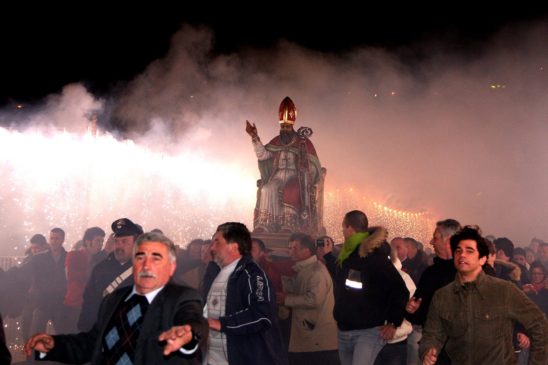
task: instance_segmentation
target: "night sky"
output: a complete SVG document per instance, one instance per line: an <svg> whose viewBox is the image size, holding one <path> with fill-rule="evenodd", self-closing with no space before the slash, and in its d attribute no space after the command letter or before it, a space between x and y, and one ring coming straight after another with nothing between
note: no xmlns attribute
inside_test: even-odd
<svg viewBox="0 0 548 365"><path fill-rule="evenodd" d="M542 4L486 8L444 3L437 6L404 7L391 4L383 7L366 4L363 11L356 5L331 4L322 8L296 8L290 4L276 3L221 8L208 4L199 7L186 5L151 5L125 8L93 2L82 5L36 7L27 5L3 9L0 24L0 43L2 47L2 63L0 78L0 103L5 107L16 103L38 101L49 94L58 92L66 84L79 82L96 95L108 94L143 71L153 60L163 57L169 49L171 36L184 24L211 28L215 35L214 53L229 53L248 48L268 48L283 39L314 50L329 52L341 52L357 47L378 47L405 54L410 67L428 55L413 48L416 43L441 40L447 48L472 57L481 47L483 41L503 27L533 20L547 19L547 6Z"/></svg>
<svg viewBox="0 0 548 365"><path fill-rule="evenodd" d="M96 1L63 6L6 5L0 12L1 61L0 76L0 155L9 163L1 165L3 200L13 204L4 209L3 224L20 226L29 234L51 226L56 219L76 227L83 217L66 215L63 206L52 205L43 196L62 196L61 202L88 209L76 190L87 173L78 173L89 155L86 142L70 146L66 138L85 138L91 112L98 112L99 142L105 144L93 165L103 166L92 187L101 187L99 211L109 217L94 216L88 219L109 221L118 215L108 197L125 196L126 181L139 182L137 195L128 197L123 212L140 212L148 192L164 185L182 201L238 198L242 219L232 215L226 219L248 220L255 197L256 161L244 128L246 118L256 123L265 139L277 132L276 113L280 100L288 94L299 107L299 123L314 129L314 142L329 173L328 189L356 188L370 199L388 207L415 214L425 212L439 218L458 217L461 222L478 224L489 233L517 238L523 246L533 235L547 240L546 216L548 175L547 118L548 3L529 5L525 2L489 8L446 1L433 6L366 3L352 6L339 2L324 7L304 8L282 2L241 6L152 4L124 8ZM185 204L176 205L172 220L155 211L174 199L167 198L134 219L158 226L157 217L173 222L172 227L194 227L177 221L185 214ZM209 214L218 211L207 208L192 219L205 223L195 227L208 234ZM140 173L162 167L160 183ZM59 176L48 169L52 161L66 167ZM45 175L48 190L33 182ZM104 185L104 175L124 177ZM338 231L338 212L330 222ZM431 224L419 234L429 237ZM34 222L33 230L19 222ZM231 209L219 208L219 212L235 213ZM45 211L55 215L28 215ZM144 162L136 168L128 162ZM228 183L218 184L219 175Z"/></svg>

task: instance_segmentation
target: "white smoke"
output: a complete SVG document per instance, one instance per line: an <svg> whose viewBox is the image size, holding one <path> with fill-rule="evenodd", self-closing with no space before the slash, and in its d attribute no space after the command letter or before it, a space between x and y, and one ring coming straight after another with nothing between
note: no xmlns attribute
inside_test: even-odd
<svg viewBox="0 0 548 365"><path fill-rule="evenodd" d="M157 60L131 82L115 102L113 114L131 139L139 146L168 159L182 154L202 161L181 166L179 173L200 184L207 180L211 187L235 184L224 193L247 191L250 197L230 202L250 215L237 217L249 224L254 202L254 179L258 177L255 157L245 129L245 119L255 123L264 143L278 133L277 108L284 96L291 96L298 109L297 127L305 125L314 129L313 140L323 166L327 168L327 189L354 187L376 202L407 211L428 211L435 218L456 218L464 224L479 224L486 233L509 237L518 245L525 245L534 236L548 238L546 225L548 148L546 137L548 130L548 50L545 44L548 34L548 25L540 23L505 30L488 41L477 55L459 55L439 42L412 46L424 59L410 63L401 57L414 52L390 52L381 49L361 48L338 54L313 51L282 41L273 49L243 49L234 54L217 55L213 53L214 35L208 29L185 26L173 37L171 49L165 58ZM33 122L52 124L59 128L85 124L88 110L100 110L103 102L89 95L81 86L70 85L60 95L48 98L45 108L30 116ZM128 208L123 212L113 211L109 219L140 214ZM147 178L149 170L128 178L128 186ZM133 155L118 152L122 155L109 157L121 166ZM213 219L216 225L229 216L219 214L199 220ZM151 179L157 174L170 172L154 169ZM208 196L207 192L200 190L198 196ZM154 215L163 215L160 208Z"/></svg>

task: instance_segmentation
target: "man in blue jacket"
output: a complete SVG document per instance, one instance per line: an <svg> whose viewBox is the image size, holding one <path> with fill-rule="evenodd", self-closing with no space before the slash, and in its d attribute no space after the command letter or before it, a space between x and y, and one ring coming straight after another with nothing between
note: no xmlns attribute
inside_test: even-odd
<svg viewBox="0 0 548 365"><path fill-rule="evenodd" d="M251 258L251 238L249 230L243 223L229 222L219 226L214 234L210 249L216 262L222 268L208 290L206 313L210 330L207 363L211 365L225 364L238 365L269 365L287 365L287 352L283 344L276 317L275 294L270 281L264 272Z"/></svg>

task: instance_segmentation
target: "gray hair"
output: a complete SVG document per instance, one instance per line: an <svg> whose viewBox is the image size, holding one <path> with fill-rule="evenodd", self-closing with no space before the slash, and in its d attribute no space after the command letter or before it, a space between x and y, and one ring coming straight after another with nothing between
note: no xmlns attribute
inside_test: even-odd
<svg viewBox="0 0 548 365"><path fill-rule="evenodd" d="M133 257L135 257L138 247L145 243L150 242L155 242L160 243L167 247L169 254L169 258L173 263L176 259L176 247L172 241L162 233L154 232L148 232L142 234L138 236L133 247Z"/></svg>
<svg viewBox="0 0 548 365"><path fill-rule="evenodd" d="M438 221L436 224L437 228L439 229L441 234L445 237L449 237L453 236L456 232L461 230L461 226L459 222L457 220L453 219L444 219L446 220Z"/></svg>

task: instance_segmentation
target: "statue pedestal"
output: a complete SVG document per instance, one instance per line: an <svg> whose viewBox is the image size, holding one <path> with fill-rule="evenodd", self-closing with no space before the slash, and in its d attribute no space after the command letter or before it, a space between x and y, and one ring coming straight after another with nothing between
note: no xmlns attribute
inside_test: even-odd
<svg viewBox="0 0 548 365"><path fill-rule="evenodd" d="M272 249L278 251L282 251L287 250L289 242L289 238L291 234L290 232L282 232L278 233L264 232L252 232L251 235L254 238L258 238L262 240L265 244L267 248ZM285 250L279 250L283 248Z"/></svg>

